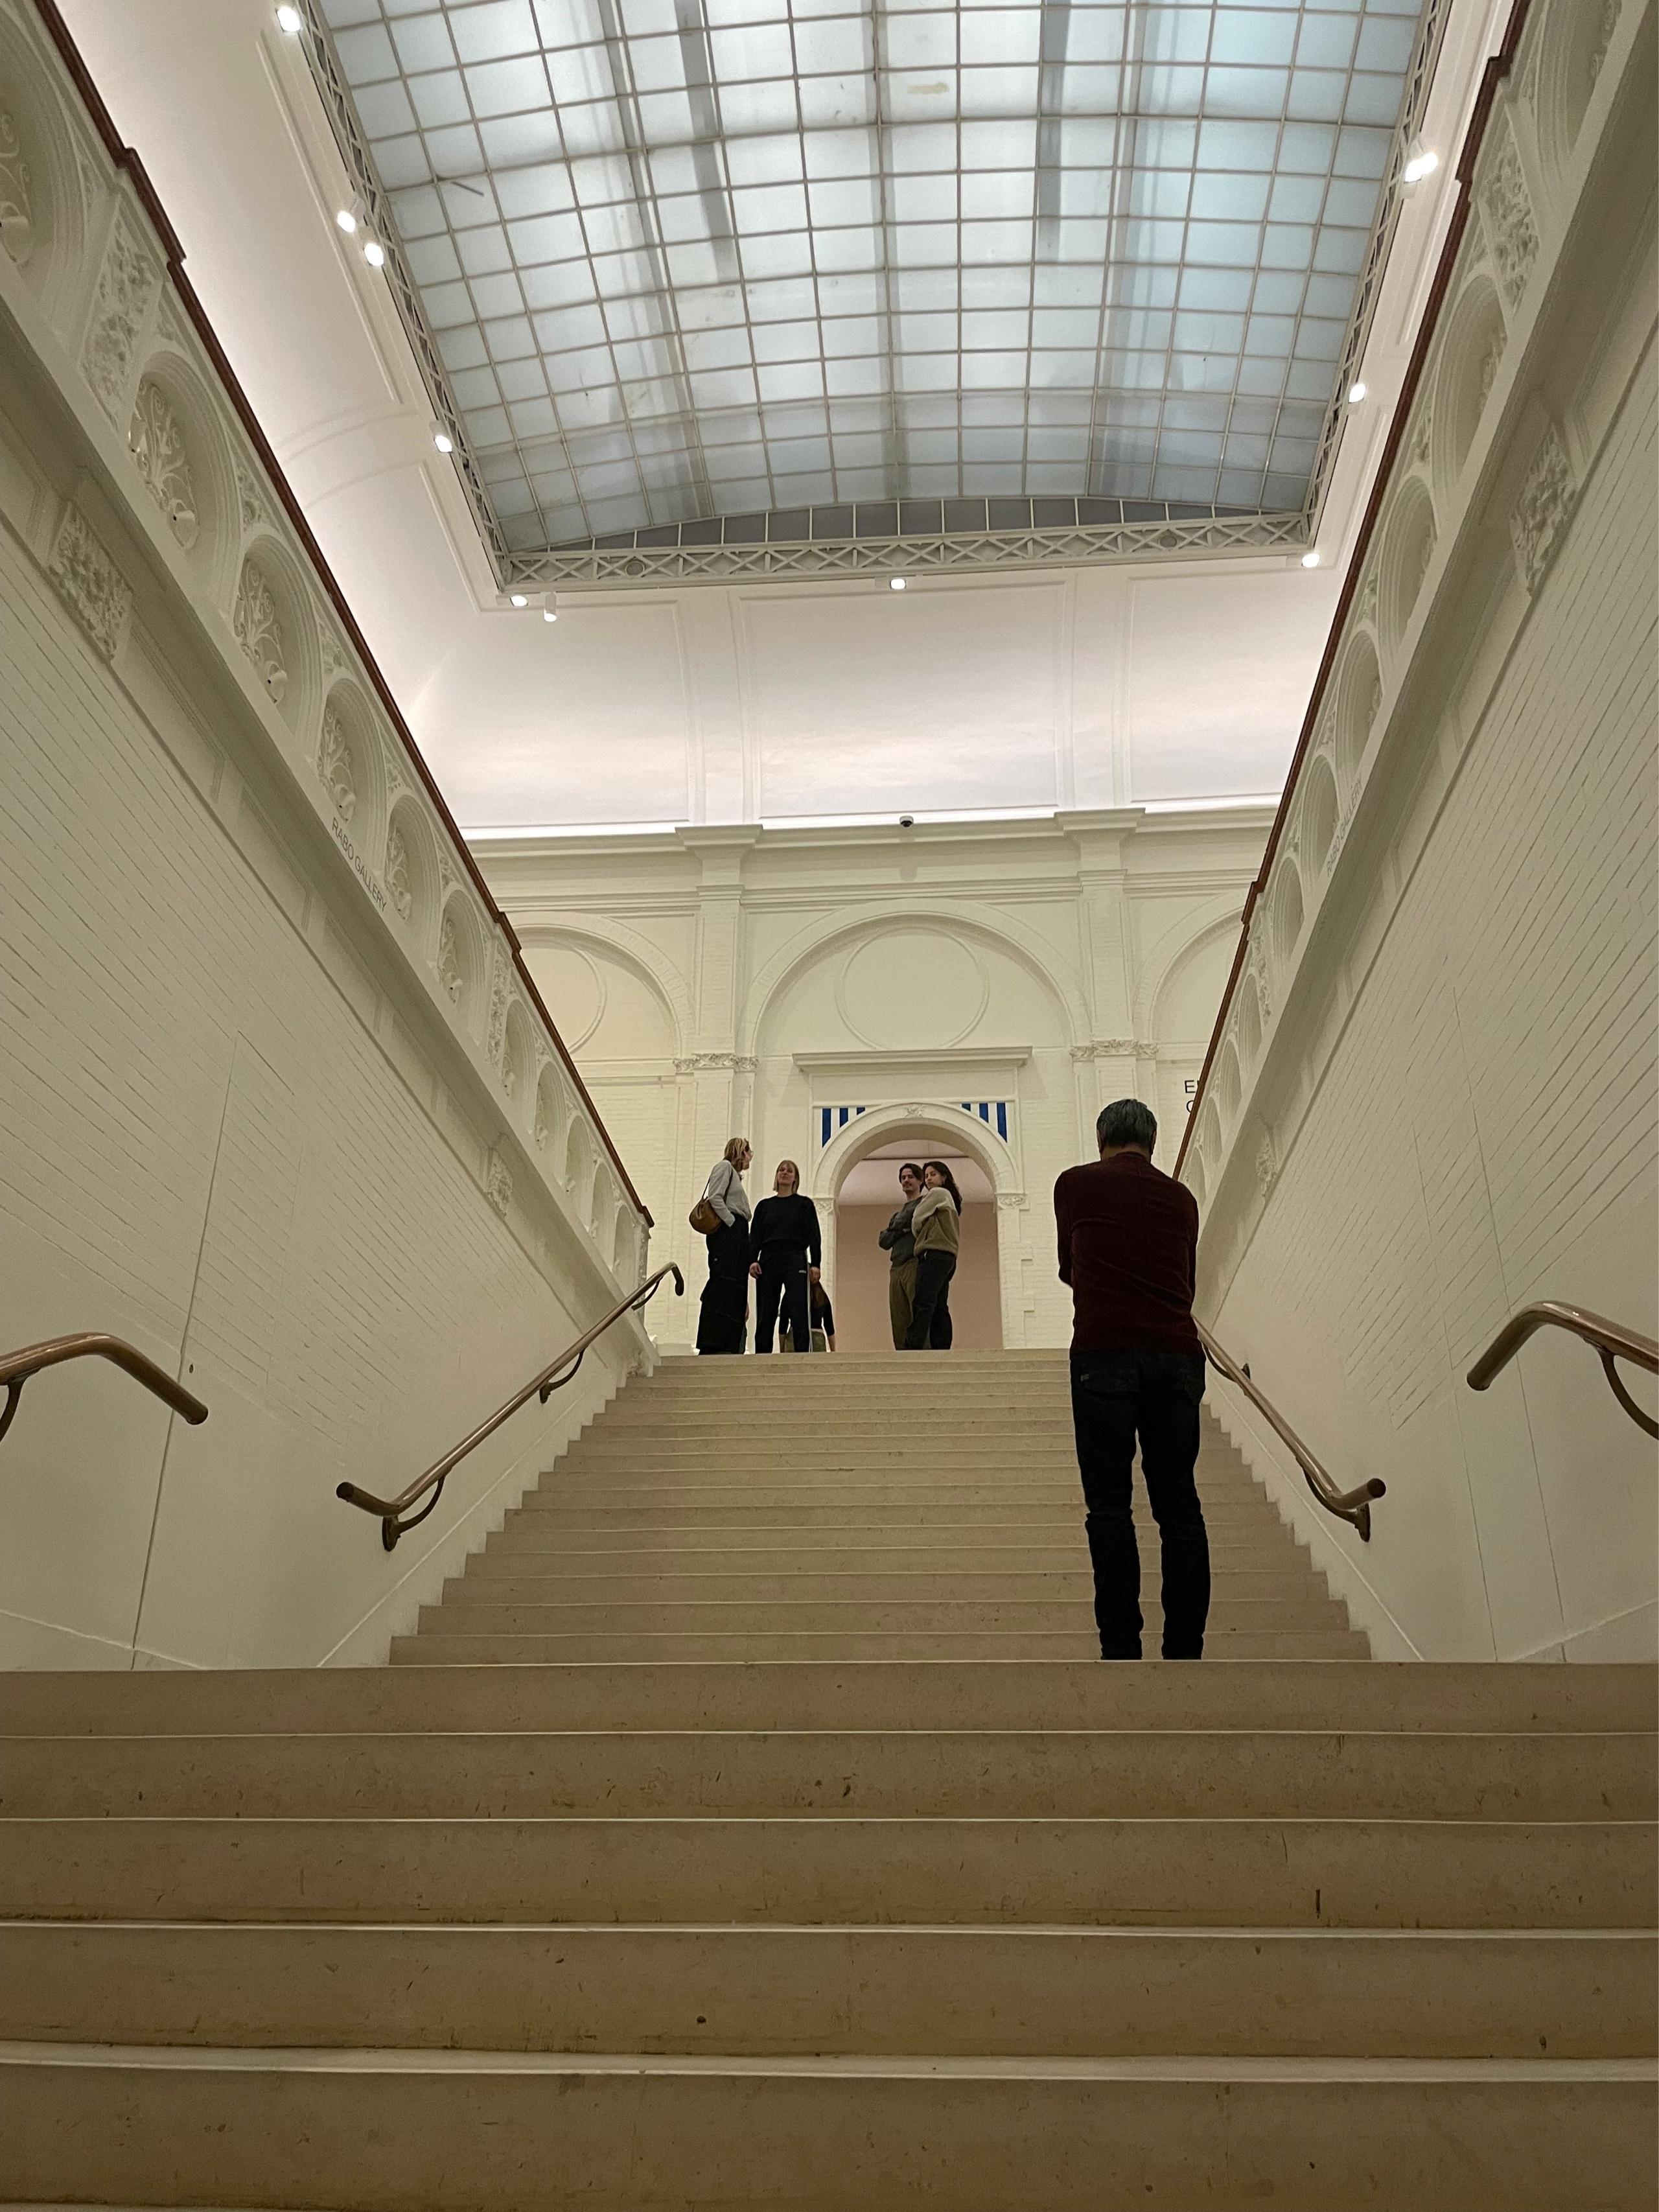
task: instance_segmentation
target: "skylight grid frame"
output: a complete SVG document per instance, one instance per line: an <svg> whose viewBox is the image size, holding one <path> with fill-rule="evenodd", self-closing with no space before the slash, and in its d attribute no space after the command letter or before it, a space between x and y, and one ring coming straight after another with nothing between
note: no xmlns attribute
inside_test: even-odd
<svg viewBox="0 0 1659 2212"><path fill-rule="evenodd" d="M665 204L690 196L663 193L658 190L658 167L664 155L688 155L705 165L698 190L714 208L702 243L712 249L723 236L727 258L725 273L742 310L722 327L742 332L753 375L752 398L746 410L753 434L749 440L751 475L735 478L724 467L712 482L707 470L708 447L698 452L699 422L692 378L698 372L687 365L687 333L678 313L658 313L655 331L647 331L667 353L659 356L654 381L673 386L676 404L654 418L643 420L626 410L623 422L599 428L599 439L590 441L578 426L561 431L551 401L540 411L541 433L511 422L509 443L475 459L470 434L457 439L469 467L466 477L476 507L499 501L503 509L503 527L485 536L504 580L539 574L550 558L534 526L543 511L527 512L533 473L549 474L549 461L588 445L590 451L606 451L639 488L677 474L679 480L678 497L665 503L674 519L735 505L755 505L759 490L767 504L795 507L809 502L815 493L821 503L826 491L838 504L880 492L909 496L1004 496L1014 490L1010 477L1029 484L1045 458L1036 440L1053 449L1055 422L1041 420L1048 396L1034 391L1033 363L1041 356L1036 318L1048 306L1036 296L1042 276L1079 264L1042 264L1034 269L1044 241L1038 235L1045 223L1057 225L1071 219L1066 204L1066 174L1087 173L1067 160L1064 141L1079 126L1098 133L1107 127L1105 119L1051 112L1050 86L1060 81L1059 66L1041 45L1054 21L1078 15L1103 20L1119 11L1073 9L1057 5L1024 10L902 8L889 1L857 9L817 9L810 16L798 10L781 26L775 15L766 19L774 33L787 27L789 69L747 81L738 89L747 97L757 84L792 88L795 121L799 124L800 40L802 30L837 21L868 28L872 53L884 38L884 27L895 21L948 23L954 37L969 17L1021 16L1039 27L1040 94L1030 117L1002 118L1004 131L1026 132L1038 153L1030 173L1032 227L1025 260L1017 270L1027 286L1024 307L1011 311L1024 316L1019 386L989 393L991 411L1002 413L1005 448L1017 442L1005 434L1018 430L1018 455L1010 451L1008 474L993 482L981 462L979 476L969 475L963 483L972 434L994 427L981 418L987 413L986 398L975 396L973 364L988 353L1013 350L1001 346L968 319L981 312L969 303L978 273L971 265L951 264L957 295L946 307L917 299L916 270L902 252L893 250L893 235L906 231L903 208L894 204L904 197L903 182L918 177L949 178L959 218L963 210L963 179L1010 172L976 171L963 157L963 136L973 130L983 138L988 119L964 112L928 127L935 145L941 131L951 134L952 159L942 161L936 155L930 167L916 161L917 127L889 120L884 111L896 70L885 66L892 50L881 44L883 65L870 71L874 114L850 125L863 132L876 157L861 173L879 194L878 222L884 248L879 268L866 273L878 281L875 314L864 319L877 324L880 343L857 358L878 364L882 372L876 388L864 395L862 426L848 428L855 419L845 406L832 416L837 395L823 393L805 403L762 389L762 371L769 367L789 365L769 362L763 335L771 326L755 313L755 295L743 281L742 249L759 239L799 240L800 234L790 219L771 231L750 222L750 230L740 235L741 227L732 213L733 193L757 190L752 162L745 167L740 157L736 180L726 157L732 148L752 156L757 146L770 146L775 155L777 133L745 137L729 132L725 143L717 136L726 119L720 106L729 88L703 86L714 106L696 135L678 148L649 147L629 105L643 97L633 66L633 49L612 14L604 37L586 40L588 54L604 52L610 87L592 103L610 110L617 122L620 143L611 149L617 178L627 181L610 194L591 193L586 200L573 189L568 212L580 224L583 252L596 270L606 246L615 246L615 237L595 237L592 223L610 212L631 207L647 218L629 249L653 272L647 286L647 307L654 301L659 310L679 307L672 283L665 280L665 257L675 243L672 226L663 219ZM1112 131L1121 137L1170 134L1187 131L1195 155L1178 216L1152 214L1135 200L1148 179L1158 173L1152 162L1124 158L1120 143L1107 148L1115 158L1107 171L1112 198L1104 213L1085 218L1109 227L1115 247L1124 227L1136 222L1178 222L1180 259L1161 264L1176 271L1162 307L1130 307L1103 269L1097 295L1091 347L1097 368L1104 365L1115 319L1126 313L1167 318L1167 334L1160 355L1155 343L1139 350L1148 357L1157 356L1161 373L1150 378L1143 367L1144 388L1153 395L1151 402L1136 400L1133 389L1110 386L1097 374L1088 390L1086 416L1077 387L1061 395L1083 436L1072 439L1073 452L1085 445L1087 458L1083 468L1066 483L1065 489L1108 495L1153 489L1153 482L1144 480L1138 486L1120 473L1115 483L1102 483L1103 459L1125 422L1141 434L1139 443L1178 454L1182 438L1199 438L1206 441L1206 457L1194 466L1191 481L1173 482L1166 473L1157 488L1187 504L1221 504L1231 507L1251 503L1237 470L1223 483L1229 440L1246 435L1257 442L1258 457L1253 462L1260 495L1269 490L1287 502L1289 469L1277 471L1279 481L1269 486L1275 441L1289 428L1300 434L1299 443L1308 449L1311 468L1299 456L1282 455L1282 461L1293 463L1298 492L1305 488L1301 511L1310 515L1328 479L1340 426L1340 388L1333 389L1329 351L1321 356L1325 406L1322 409L1310 388L1300 393L1288 390L1289 368L1276 391L1264 395L1224 389L1219 404L1205 393L1176 388L1178 364L1189 356L1183 351L1175 318L1188 311L1173 287L1209 265L1197 258L1194 228L1210 220L1194 204L1193 187L1205 174L1196 166L1199 132L1226 120L1214 118L1144 115L1110 119ZM1387 164L1383 203L1371 228L1366 271L1381 264L1378 250L1386 219L1391 230L1398 171L1408 127L1413 124L1425 94L1443 14L1443 0L1433 0L1419 20L1406 13L1405 0L1398 0L1385 14L1373 8L1369 15L1358 5L1320 9L1280 8L1255 12L1279 15L1290 27L1293 39L1306 16L1345 20L1355 27L1344 76L1343 106L1348 104L1348 88L1361 76L1363 29L1367 22L1419 23L1404 112L1395 130L1394 159ZM804 483L780 465L788 456L778 451L791 430L807 428L834 462L833 436L873 438L880 459L866 466L862 481L844 489L839 483ZM916 315L948 313L958 318L948 372L933 396L910 389L902 344L894 346L894 325ZM508 222L519 219L500 204L496 176L414 187L442 211L444 236L452 240L470 227L461 222L458 228L458 202L485 191L494 225L504 234ZM1202 19L1204 50L1191 64L1201 71L1204 97L1208 99L1212 70L1230 65L1215 50L1224 20L1234 13L1207 9L1136 10L1129 21L1143 23L1155 17L1161 22L1182 11L1189 22ZM781 279L811 289L811 322L820 342L818 361L835 358L823 339L838 319L826 309L823 286L836 273L823 270L815 252L797 277ZM328 90L327 76L331 75L340 96L329 100L337 131L356 145L361 161L351 162L355 176L374 171L362 146L356 112L342 73L319 70L319 82ZM614 506L606 512L608 484L600 478L596 496L568 500L565 513L570 520L578 517L592 536L613 534L618 520ZM945 428L939 402L949 403L948 434L956 448L957 471L954 483L936 474L929 480L919 473L925 465L915 458L916 449L936 453ZM610 363L607 381L620 389L639 357L617 350L630 342L608 324L594 348ZM700 12L696 34L706 41L730 32L724 15L734 21L747 11L710 0ZM449 6L441 20L446 22L492 16L498 19L511 10L514 0L473 0L470 6ZM1254 173L1271 180L1284 174L1282 147L1296 120L1281 113L1275 125L1272 165L1261 164ZM1144 41L1127 65L1139 76L1173 65L1167 53L1148 52ZM1320 191L1318 208L1305 210L1312 217L1304 227L1316 240L1319 221L1328 211L1334 186L1343 180L1328 173ZM1347 319L1347 343L1340 348L1344 361L1364 341L1357 307L1363 305L1369 314L1371 285ZM453 391L450 372L442 368L435 378L447 404L440 409L447 423L465 411ZM1211 313L1227 313L1243 327L1245 315L1257 306L1261 270L1252 271L1249 301ZM455 72L465 104L466 126L475 131L491 119L478 113L468 81ZM419 349L424 369L443 363L444 331ZM544 118L558 136L557 159L570 160L563 113ZM805 192L811 180L807 175L811 149L805 138L798 137L798 180ZM1297 310L1305 321L1311 286L1326 272L1304 270ZM335 0L331 13L367 15L374 0ZM330 41L313 18L313 60L331 54ZM411 277L398 287L400 305L421 303ZM1338 324L1337 342L1341 342L1340 319L1328 311L1336 303L1328 296L1321 303L1328 308L1325 320ZM803 405L817 410L816 426L798 420ZM522 489L511 512L502 492L511 492L513 478ZM673 471L649 465L677 454L679 458ZM566 554L574 556L579 545L555 549L559 568ZM523 404L500 394L502 420L507 407ZM1241 349L1232 356L1234 365L1255 357ZM1006 403L1021 402L1018 416L1011 422ZM1254 218L1259 241L1265 210L1258 210ZM1345 268L1340 276L1352 292L1356 280ZM525 322L532 311L530 302L519 299ZM1364 234L1352 222L1345 226L1364 242ZM1376 163L1364 181L1373 193ZM461 382L467 368L453 368L454 381ZM716 451L732 441L714 438L709 442ZM501 542L507 540L507 558L500 559ZM722 498L718 485L732 486L731 495ZM588 7L590 19L599 20L597 4ZM981 436L976 441L982 453L991 442ZM408 188L398 187L397 197L410 197ZM1223 258L1222 270L1240 266ZM523 390L524 383L508 380L513 389ZM479 325L485 319L482 308L476 310ZM1062 489L1051 477L1048 489ZM471 142L483 153L482 139ZM590 161L580 149L574 158ZM1011 309L988 310L1006 316ZM400 74L398 84L407 82L407 72Z"/></svg>

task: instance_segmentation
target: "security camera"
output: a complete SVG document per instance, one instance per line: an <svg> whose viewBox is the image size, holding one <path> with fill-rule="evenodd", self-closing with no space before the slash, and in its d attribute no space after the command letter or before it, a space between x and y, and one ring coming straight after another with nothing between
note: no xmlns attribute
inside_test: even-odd
<svg viewBox="0 0 1659 2212"><path fill-rule="evenodd" d="M915 826L915 817L910 814L902 814L898 818L898 827L907 830Z"/></svg>

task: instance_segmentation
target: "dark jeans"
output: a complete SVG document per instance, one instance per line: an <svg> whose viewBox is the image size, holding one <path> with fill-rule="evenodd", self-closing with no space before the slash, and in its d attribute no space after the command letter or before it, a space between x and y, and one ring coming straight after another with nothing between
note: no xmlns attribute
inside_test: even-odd
<svg viewBox="0 0 1659 2212"><path fill-rule="evenodd" d="M741 1354L744 1349L748 1316L748 1221L740 1217L729 1224L723 1224L707 1239L708 1276L702 1297L696 1347L700 1354Z"/></svg>
<svg viewBox="0 0 1659 2212"><path fill-rule="evenodd" d="M756 1346L757 1354L771 1354L781 1300L785 1324L795 1348L805 1352L809 1344L807 1258L805 1250L795 1251L776 1247L764 1247L760 1255L761 1273L757 1285Z"/></svg>
<svg viewBox="0 0 1659 2212"><path fill-rule="evenodd" d="M903 1349L950 1349L953 1340L953 1326L948 1306L948 1290L957 1266L957 1255L945 1250L925 1249L916 1254L916 1273L910 1323Z"/></svg>
<svg viewBox="0 0 1659 2212"><path fill-rule="evenodd" d="M1095 1613L1103 1656L1115 1660L1141 1657L1140 1563L1132 1516L1133 1471L1137 1435L1148 1499L1159 1530L1162 1557L1163 1656L1168 1659L1200 1659L1211 1591L1207 1535L1194 1476L1200 1441L1199 1411L1206 1381L1201 1353L1074 1351L1070 1354L1073 1411L1095 1588Z"/></svg>

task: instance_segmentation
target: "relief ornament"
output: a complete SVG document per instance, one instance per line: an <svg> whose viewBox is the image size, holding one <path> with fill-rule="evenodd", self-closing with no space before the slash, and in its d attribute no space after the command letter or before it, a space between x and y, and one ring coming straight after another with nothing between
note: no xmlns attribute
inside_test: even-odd
<svg viewBox="0 0 1659 2212"><path fill-rule="evenodd" d="M165 517L178 543L187 550L195 545L200 531L195 490L183 428L164 392L152 380L141 380L129 428L128 444L146 488Z"/></svg>

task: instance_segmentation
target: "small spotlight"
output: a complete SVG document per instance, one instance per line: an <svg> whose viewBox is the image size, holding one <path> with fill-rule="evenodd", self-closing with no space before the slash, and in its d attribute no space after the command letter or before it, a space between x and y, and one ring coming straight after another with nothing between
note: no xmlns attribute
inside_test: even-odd
<svg viewBox="0 0 1659 2212"><path fill-rule="evenodd" d="M556 610L550 605L543 608L543 618L545 623L555 623L558 618Z"/></svg>
<svg viewBox="0 0 1659 2212"><path fill-rule="evenodd" d="M527 608L529 602L527 595L520 593L512 593L510 597L510 604L515 609L522 610Z"/></svg>
<svg viewBox="0 0 1659 2212"><path fill-rule="evenodd" d="M378 269L384 265L386 258L385 248L378 240L371 237L366 240L362 247L363 257L371 267Z"/></svg>
<svg viewBox="0 0 1659 2212"><path fill-rule="evenodd" d="M1364 380L1355 382L1349 387L1346 396L1347 404L1351 406L1356 406L1362 403L1367 396L1368 387Z"/></svg>
<svg viewBox="0 0 1659 2212"><path fill-rule="evenodd" d="M299 9L292 5L280 5L276 10L276 19L278 28L284 35L294 36L301 33L304 27L303 18Z"/></svg>
<svg viewBox="0 0 1659 2212"><path fill-rule="evenodd" d="M1312 569L1320 566L1321 556L1317 550L1311 550L1301 556L1301 565L1305 568Z"/></svg>
<svg viewBox="0 0 1659 2212"><path fill-rule="evenodd" d="M1438 155L1435 151L1423 147L1419 142L1411 149L1402 170L1402 180L1408 185L1414 184L1432 173L1438 166Z"/></svg>
<svg viewBox="0 0 1659 2212"><path fill-rule="evenodd" d="M337 210L335 219L337 228L347 235L354 234L359 228L358 218L355 212L348 207Z"/></svg>
<svg viewBox="0 0 1659 2212"><path fill-rule="evenodd" d="M890 589L897 592L902 592L907 588L907 579L902 576L895 576L889 579Z"/></svg>
<svg viewBox="0 0 1659 2212"><path fill-rule="evenodd" d="M436 449L441 454L451 454L454 449L453 440L447 432L441 429L434 434L434 443Z"/></svg>

